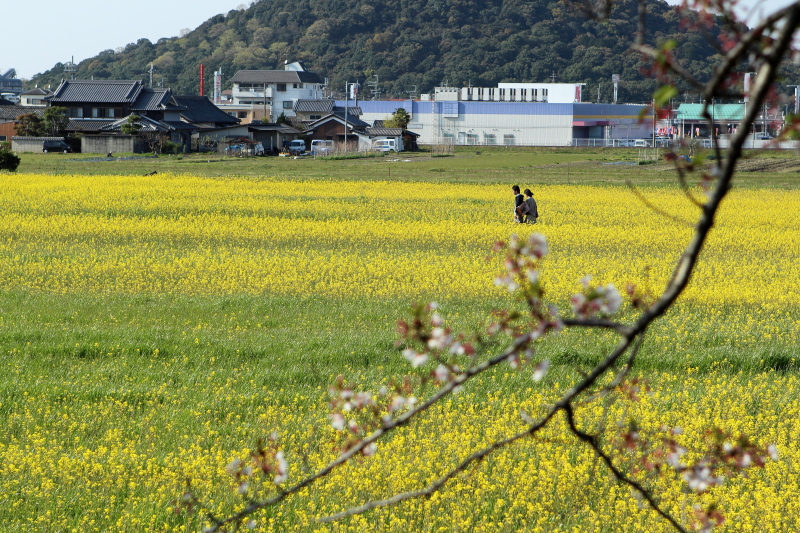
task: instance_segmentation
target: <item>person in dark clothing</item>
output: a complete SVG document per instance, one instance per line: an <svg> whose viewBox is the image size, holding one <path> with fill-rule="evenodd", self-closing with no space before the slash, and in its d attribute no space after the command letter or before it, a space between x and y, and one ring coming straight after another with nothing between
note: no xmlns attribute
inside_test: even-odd
<svg viewBox="0 0 800 533"><path fill-rule="evenodd" d="M515 196L514 201L513 213L514 213L514 223L522 223L522 218L517 211L517 208L522 204L524 200L523 196L520 192L520 188L517 184L512 186L512 191Z"/></svg>
<svg viewBox="0 0 800 533"><path fill-rule="evenodd" d="M524 194L526 197L524 201L528 207L528 211L526 216L524 222L528 224L536 224L538 217L539 217L537 204L530 189L525 189Z"/></svg>

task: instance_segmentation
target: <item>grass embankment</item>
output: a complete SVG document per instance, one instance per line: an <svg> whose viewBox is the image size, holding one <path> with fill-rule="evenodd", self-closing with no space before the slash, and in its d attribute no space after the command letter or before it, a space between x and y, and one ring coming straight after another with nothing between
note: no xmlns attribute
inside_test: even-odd
<svg viewBox="0 0 800 533"><path fill-rule="evenodd" d="M565 312L583 274L619 287L629 281L661 288L689 230L648 210L619 182L633 176L651 201L682 218L696 214L662 169L602 166L584 159L609 157L607 151L482 151L434 160L333 162L265 159L207 168L214 177L1 175L0 266L6 289L0 295L3 375L0 379L0 521L8 531L185 531L185 518L169 510L186 477L192 477L213 505L225 509L234 499L223 468L258 438L278 429L295 480L333 456L335 435L326 418L326 389L337 374L373 392L388 378L411 371L393 346L395 324L411 301L440 301L443 315L456 329L467 328L509 300L491 281L502 265L484 259L492 242L514 231L545 233L551 246L542 272L550 299ZM758 184L798 183L792 175L748 177L721 215L692 286L676 308L652 329L641 353L639 373L654 389L640 404L615 403L579 411L586 428L611 433L632 415L653 432L663 424L684 427L686 447L699 448L703 427L716 426L778 444L783 460L714 492L729 516L727 531L787 531L797 528L798 397L796 340L800 334L797 269L799 192L757 189ZM540 441L528 441L468 471L435 497L346 521L340 530L447 531L666 531L654 513L639 511L627 490L609 481L590 453L556 426ZM528 375L504 367L475 383L420 423L382 444L376 458L357 462L315 489L258 518L259 530L318 530L312 519L368 499L419 486L480 446L521 428L520 404L531 414L598 360L615 341L609 333L567 332L542 342L538 353L553 363L544 383L535 384ZM510 182L534 185L542 212L541 226L520 228L509 224ZM682 496L680 479L656 482L664 501L678 516L697 499ZM134 161L118 167L132 174L146 169ZM37 156L23 162L38 166L56 158ZM159 159L162 170L188 163ZM226 169L242 178L217 178Z"/></svg>

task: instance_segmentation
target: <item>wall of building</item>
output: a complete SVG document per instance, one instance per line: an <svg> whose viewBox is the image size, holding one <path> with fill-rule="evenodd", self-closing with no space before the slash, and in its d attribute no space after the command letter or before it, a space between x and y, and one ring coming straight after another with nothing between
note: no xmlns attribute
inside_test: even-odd
<svg viewBox="0 0 800 533"><path fill-rule="evenodd" d="M0 141L11 141L12 137L16 135L14 128L15 128L16 122L11 120L10 122L0 123Z"/></svg>
<svg viewBox="0 0 800 533"><path fill-rule="evenodd" d="M623 139L647 138L652 128L647 124L639 124L639 115L645 106L564 103L453 101L369 101L357 102L363 113L360 118L367 123L388 118L398 108L403 108L411 114L411 121L408 126L409 130L420 135L419 144L437 144L449 142L462 145L569 146L577 138ZM344 101L338 101L335 105L344 105Z"/></svg>
<svg viewBox="0 0 800 533"><path fill-rule="evenodd" d="M136 145L134 136L128 135L84 135L81 139L81 151L84 153L99 153L103 154L129 152L140 153L143 151L141 146Z"/></svg>
<svg viewBox="0 0 800 533"><path fill-rule="evenodd" d="M64 141L64 137L11 137L12 145L12 150L16 152L33 152L42 153L43 149L43 142L47 140Z"/></svg>

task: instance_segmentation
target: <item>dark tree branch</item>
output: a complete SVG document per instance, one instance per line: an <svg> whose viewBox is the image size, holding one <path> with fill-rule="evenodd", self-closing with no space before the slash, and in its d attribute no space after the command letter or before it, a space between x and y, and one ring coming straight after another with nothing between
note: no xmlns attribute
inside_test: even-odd
<svg viewBox="0 0 800 533"><path fill-rule="evenodd" d="M603 451L595 437L578 429L575 423L573 409L571 405L566 405L564 409L570 429L579 439L588 444L605 463L607 467L618 480L627 484L635 490L647 501L651 508L668 521L673 528L682 533L686 533L686 531L672 516L661 508L647 489L633 479L627 476L616 467L613 462L611 457Z"/></svg>
<svg viewBox="0 0 800 533"><path fill-rule="evenodd" d="M733 137L724 162L716 167L714 187L702 209L692 237L680 258L663 293L632 325L627 326L600 319L583 320L567 319L565 325L576 327L595 327L613 329L622 336L617 346L581 380L563 393L560 400L548 409L542 417L523 431L476 451L451 470L424 489L398 494L388 499L370 502L318 520L333 521L412 498L429 495L439 490L451 479L474 463L523 438L534 435L551 421L559 411L564 411L571 430L581 440L587 443L604 462L616 478L637 490L653 509L678 531L685 532L684 528L659 506L650 492L618 469L608 454L603 451L595 437L578 429L575 423L573 402L597 384L598 380L613 368L624 354L628 353L627 365L620 374L627 374L633 364L644 334L649 326L672 306L688 284L719 209L731 186L731 180L747 134L776 77L778 66L789 48L794 30L800 25L800 3L796 3L770 17L747 35L726 57L711 83L703 87L702 93L707 105L727 78L729 73L767 28L773 27L779 21L783 22L776 39L766 51L751 96L752 103L742 122L744 127ZM272 497L260 502L251 502L241 511L225 519L216 519L210 512L206 515L214 524L206 531L217 531L230 524L237 528L246 517L263 508L274 505L321 479L385 435L405 425L476 376L522 352L536 339L532 333L526 333L516 338L509 347L500 354L482 362L477 362L448 381L427 400L393 420L385 421L381 427L336 458L316 473ZM637 47L645 50L642 31L637 39L641 39ZM669 65L680 76L682 71L675 65ZM640 26L642 19L643 2L640 0ZM691 83L693 78L684 78Z"/></svg>

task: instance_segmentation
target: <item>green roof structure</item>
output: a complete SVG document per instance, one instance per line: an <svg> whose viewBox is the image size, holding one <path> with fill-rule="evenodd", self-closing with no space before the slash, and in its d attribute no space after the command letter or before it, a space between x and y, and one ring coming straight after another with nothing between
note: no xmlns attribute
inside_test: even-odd
<svg viewBox="0 0 800 533"><path fill-rule="evenodd" d="M716 104L708 107L708 111L715 122L739 122L743 119L745 111L745 104ZM702 115L704 104L680 104L678 109L676 118L679 120L692 121L704 121L707 119Z"/></svg>

